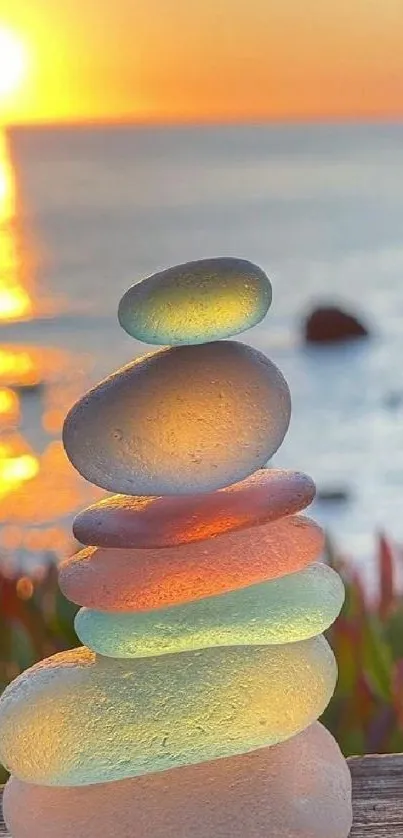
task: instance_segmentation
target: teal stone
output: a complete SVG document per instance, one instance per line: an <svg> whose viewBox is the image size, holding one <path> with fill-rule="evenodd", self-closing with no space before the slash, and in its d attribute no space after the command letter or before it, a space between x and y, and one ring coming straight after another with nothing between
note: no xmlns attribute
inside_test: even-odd
<svg viewBox="0 0 403 838"><path fill-rule="evenodd" d="M344 586L338 574L324 564L317 563L293 574L220 595L162 609L143 612L105 612L82 608L76 616L75 629L82 643L97 653L114 658L134 658L161 655L213 647L275 644L283 644L308 639L322 633L332 624L340 612L344 599Z"/></svg>
<svg viewBox="0 0 403 838"><path fill-rule="evenodd" d="M272 299L271 285L266 275L260 268L246 260L227 257L222 257L190 262L172 267L155 274L132 286L124 295L119 305L118 315L120 324L129 335L148 344L170 345L199 344L233 336L259 323L267 313Z"/></svg>

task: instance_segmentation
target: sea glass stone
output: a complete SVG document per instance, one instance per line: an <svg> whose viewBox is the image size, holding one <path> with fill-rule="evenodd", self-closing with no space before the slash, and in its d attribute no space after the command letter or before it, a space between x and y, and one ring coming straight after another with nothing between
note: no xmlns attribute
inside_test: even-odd
<svg viewBox="0 0 403 838"><path fill-rule="evenodd" d="M83 644L102 655L118 658L134 658L168 654L218 646L229 646L282 644L308 639L324 632L337 618L344 601L344 586L338 574L324 564L314 564L300 572L224 594L164 609L145 612L129 612L113 614L84 608L78 612L75 622L76 633Z"/></svg>
<svg viewBox="0 0 403 838"><path fill-rule="evenodd" d="M320 716L330 699L336 683L337 666L332 652L324 637L280 646L254 646L218 648L132 660L117 660L97 656L84 647L56 655L26 671L7 687L0 700L0 761L20 780L46 785L80 785L112 781L238 754L283 741L301 731Z"/></svg>
<svg viewBox="0 0 403 838"><path fill-rule="evenodd" d="M90 506L77 515L73 524L73 533L81 544L120 548L154 548L175 546L210 538L225 532L238 530L278 519L302 510L311 503L315 494L315 485L311 478L300 472L267 468L259 470L246 479L218 491L199 495L162 496L156 497L117 495L108 497Z"/></svg>
<svg viewBox="0 0 403 838"><path fill-rule="evenodd" d="M12 778L6 785L3 802L5 820L14 838L110 838L239 838L348 838L352 824L351 781L348 767L333 736L317 721L292 739L270 748L262 748L251 753L110 783L83 787L55 788L30 784Z"/></svg>
<svg viewBox="0 0 403 838"><path fill-rule="evenodd" d="M236 532L229 532L207 540L171 548L128 550L87 547L60 565L59 584L66 597L79 605L106 611L149 610L191 601L241 588L300 570L318 558L323 547L324 537L322 529L307 517L292 516L280 520Z"/></svg>
<svg viewBox="0 0 403 838"><path fill-rule="evenodd" d="M162 350L141 358L113 374L87 393L70 411L65 421L63 438L66 451L74 467L89 481L110 491L133 495L159 495L210 492L243 479L265 464L281 444L289 423L291 406L288 386L278 369L261 353L238 342L220 342L196 346L185 346Z"/></svg>
<svg viewBox="0 0 403 838"><path fill-rule="evenodd" d="M235 335L259 323L267 313L272 301L272 289L268 277L260 268L248 261L236 258L223 257L194 261L168 268L133 285L124 295L119 304L118 316L120 324L129 335L146 343L165 345L199 344L217 340Z"/></svg>

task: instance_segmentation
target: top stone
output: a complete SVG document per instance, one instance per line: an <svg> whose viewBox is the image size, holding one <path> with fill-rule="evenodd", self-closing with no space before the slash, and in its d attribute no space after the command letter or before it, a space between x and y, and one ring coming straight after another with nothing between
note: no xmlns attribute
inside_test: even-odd
<svg viewBox="0 0 403 838"><path fill-rule="evenodd" d="M270 281L260 268L246 260L227 257L221 257L190 262L166 269L147 278L132 286L120 300L118 315L120 324L129 335L148 344L171 345L200 344L236 335L257 324L264 318L271 304L272 292Z"/></svg>

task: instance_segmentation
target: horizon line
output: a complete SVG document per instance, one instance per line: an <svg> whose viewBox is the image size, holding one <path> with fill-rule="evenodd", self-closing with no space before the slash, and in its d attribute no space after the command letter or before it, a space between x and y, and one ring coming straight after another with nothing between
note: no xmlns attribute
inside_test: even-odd
<svg viewBox="0 0 403 838"><path fill-rule="evenodd" d="M396 124L403 123L403 110L402 113L383 114L378 113L356 114L349 113L343 114L308 114L303 116L295 114L281 116L229 117L224 116L191 118L179 115L171 117L139 118L127 116L110 117L106 116L94 117L79 117L56 119L41 119L5 122L0 124L0 131L7 131L31 129L95 128L100 127L108 128L125 127L151 128L204 127L231 127L301 125L337 125L350 124L363 125Z"/></svg>

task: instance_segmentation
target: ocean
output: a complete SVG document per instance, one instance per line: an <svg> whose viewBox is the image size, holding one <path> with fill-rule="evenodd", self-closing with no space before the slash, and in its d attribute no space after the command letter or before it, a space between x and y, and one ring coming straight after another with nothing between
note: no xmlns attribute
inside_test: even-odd
<svg viewBox="0 0 403 838"><path fill-rule="evenodd" d="M348 497L342 502L317 501L310 513L325 525L340 550L354 560L368 579L373 574L376 531L385 530L397 545L403 541L403 385L403 125L314 125L153 128L125 127L44 128L10 130L0 146L0 386L8 383L18 399L19 422L8 428L9 457L24 456L19 465L8 463L0 495L0 548L6 556L28 557L45 552L66 553L72 514L95 495L65 460L59 441L64 411L89 385L147 349L131 339L118 327L116 312L119 299L128 286L145 275L175 263L214 255L235 255L262 265L273 282L273 306L264 322L240 338L268 354L287 376L293 399L292 426L272 465L308 471L321 489L345 488ZM371 339L356 345L333 348L307 348L302 341L302 320L313 304L337 302L361 316L371 331Z"/></svg>

